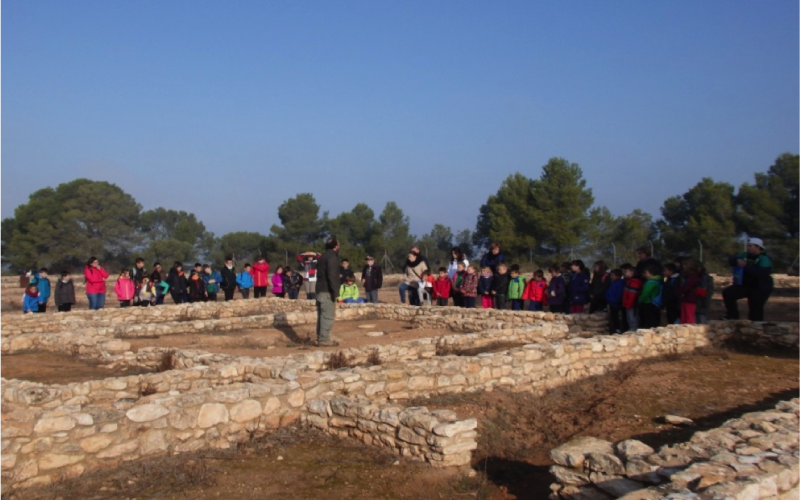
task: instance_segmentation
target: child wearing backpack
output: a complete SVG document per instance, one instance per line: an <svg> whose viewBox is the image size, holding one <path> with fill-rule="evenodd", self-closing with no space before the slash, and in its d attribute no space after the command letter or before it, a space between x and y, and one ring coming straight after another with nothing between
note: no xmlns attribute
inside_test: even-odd
<svg viewBox="0 0 800 500"><path fill-rule="evenodd" d="M663 297L663 280L661 276L657 274L658 270L656 265L651 264L645 267L643 271L643 276L646 280L643 286L642 291L638 299L640 326L642 328L655 328L660 326L661 308Z"/></svg>
<svg viewBox="0 0 800 500"><path fill-rule="evenodd" d="M526 285L526 280L524 276L520 274L520 270L519 265L515 264L510 267L510 277L508 289L507 298L511 301L512 309L516 311L523 310L524 306L524 302L523 298Z"/></svg>
<svg viewBox="0 0 800 500"><path fill-rule="evenodd" d="M631 264L626 263L621 266L624 278L624 285L622 299L622 307L625 312L625 316L628 326L627 331L634 331L638 329L639 325L639 321L637 303L638 297L642 288L642 280L635 275L636 270Z"/></svg>
<svg viewBox="0 0 800 500"><path fill-rule="evenodd" d="M680 284L680 275L675 264L669 263L664 265L664 276L665 278L663 294L664 306L666 311L667 325L675 324L679 322L680 316L680 303L677 294L677 290Z"/></svg>
<svg viewBox="0 0 800 500"><path fill-rule="evenodd" d="M529 311L543 311L544 306L547 302L547 283L544 277L544 273L541 269L534 272L531 281L527 283L523 295L522 300L529 300Z"/></svg>
<svg viewBox="0 0 800 500"><path fill-rule="evenodd" d="M611 284L605 294L609 313L609 333L614 334L619 334L626 330L627 325L625 319L625 315L622 306L622 299L625 281L624 283L623 274L621 269L613 269L609 274L611 280Z"/></svg>
<svg viewBox="0 0 800 500"><path fill-rule="evenodd" d="M287 275L288 287L288 295L289 299L294 300L298 299L300 289L303 285L304 279L302 275L298 271L292 270L287 267L287 271L284 273Z"/></svg>

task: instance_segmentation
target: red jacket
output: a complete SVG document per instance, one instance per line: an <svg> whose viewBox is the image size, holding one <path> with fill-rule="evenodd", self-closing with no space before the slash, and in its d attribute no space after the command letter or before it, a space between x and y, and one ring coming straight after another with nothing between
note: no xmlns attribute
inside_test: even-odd
<svg viewBox="0 0 800 500"><path fill-rule="evenodd" d="M106 293L106 285L105 280L109 275L105 270L100 267L96 268L87 266L84 269L84 274L86 282L86 294Z"/></svg>
<svg viewBox="0 0 800 500"><path fill-rule="evenodd" d="M253 278L254 287L264 287L268 286L268 279L269 263L265 261L263 264L256 262L252 264L251 270L251 274Z"/></svg>
<svg viewBox="0 0 800 500"><path fill-rule="evenodd" d="M545 303L547 298L547 284L546 280L537 281L533 280L528 282L522 296L522 300L530 300L536 302L541 302Z"/></svg>
<svg viewBox="0 0 800 500"><path fill-rule="evenodd" d="M676 291L676 295L681 303L697 304L699 300L698 289L701 282L701 275L699 274L684 275L685 280L682 286L678 287Z"/></svg>
<svg viewBox="0 0 800 500"><path fill-rule="evenodd" d="M642 280L638 278L635 277L631 278L626 278L624 282L624 286L622 300L622 307L625 309L631 309L635 307L638 296L641 292L642 286Z"/></svg>
<svg viewBox="0 0 800 500"><path fill-rule="evenodd" d="M450 296L450 292L452 285L451 280L447 277L442 278L438 277L433 283L432 299L448 299Z"/></svg>

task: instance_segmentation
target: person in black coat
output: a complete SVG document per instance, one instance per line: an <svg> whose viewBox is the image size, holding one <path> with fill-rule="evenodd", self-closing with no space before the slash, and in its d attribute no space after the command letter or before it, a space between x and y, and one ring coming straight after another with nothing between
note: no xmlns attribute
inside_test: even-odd
<svg viewBox="0 0 800 500"><path fill-rule="evenodd" d="M373 256L367 256L365 260L365 265L362 271L362 278L361 280L365 290L365 297L368 303L378 303L378 290L382 287L383 277L382 266L375 264Z"/></svg>
<svg viewBox="0 0 800 500"><path fill-rule="evenodd" d="M181 304L189 301L187 293L188 287L188 283L185 275L184 275L181 262L176 261L168 274L166 281L169 286L169 292L175 304Z"/></svg>
<svg viewBox="0 0 800 500"><path fill-rule="evenodd" d="M225 301L229 301L233 299L234 293L237 289L236 270L233 264L233 260L232 256L226 256L225 263L220 272L222 280L220 286L224 293Z"/></svg>

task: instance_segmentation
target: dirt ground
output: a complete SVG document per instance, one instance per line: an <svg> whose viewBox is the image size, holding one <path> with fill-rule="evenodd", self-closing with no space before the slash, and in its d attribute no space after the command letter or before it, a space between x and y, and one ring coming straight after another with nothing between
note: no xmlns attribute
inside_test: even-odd
<svg viewBox="0 0 800 500"><path fill-rule="evenodd" d="M344 348L389 344L394 342L448 335L453 333L446 329L431 329L415 328L408 322L389 320L364 320L360 321L335 321L331 334L333 339L340 343L339 347L327 348L312 347L311 342L316 339L316 323L288 327L191 334L172 335L155 338L138 338L124 339L132 344L132 350L136 352L143 347L171 347L203 350L216 353L224 353L256 357L275 357L298 353L308 349L339 350ZM384 332L382 336L373 337L366 335L370 332Z"/></svg>
<svg viewBox="0 0 800 500"><path fill-rule="evenodd" d="M141 369L118 369L113 371L97 363L63 354L41 351L29 351L7 355L3 355L0 365L0 374L7 379L18 379L47 384L60 384L103 379L112 376L117 377L144 373L148 371Z"/></svg>
<svg viewBox="0 0 800 500"><path fill-rule="evenodd" d="M474 452L472 468L459 470L437 470L426 465L404 460L350 440L339 440L302 428L285 429L241 445L237 450L204 452L130 462L115 470L96 472L18 497L34 500L77 499L111 500L157 498L168 500L234 498L244 500L275 498L314 499L446 499L521 500L546 498L551 484L549 450L575 436L589 435L613 441L634 437L654 446L687 440L694 432L719 426L722 422L746 412L769 408L777 401L798 396L798 351L745 353L722 350L704 352L628 364L616 372L567 385L539 397L526 393L495 392L441 396L432 400L406 401L406 405L423 404L431 408L451 408L463 418L473 416L479 420L479 448ZM694 419L696 427L684 428L661 423L658 416L674 414Z"/></svg>

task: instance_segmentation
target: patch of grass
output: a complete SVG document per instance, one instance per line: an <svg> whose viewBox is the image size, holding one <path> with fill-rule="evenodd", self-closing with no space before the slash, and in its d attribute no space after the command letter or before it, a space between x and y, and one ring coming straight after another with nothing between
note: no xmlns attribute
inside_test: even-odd
<svg viewBox="0 0 800 500"><path fill-rule="evenodd" d="M76 345L72 345L71 347L70 345L70 355L74 358L79 358L80 356L80 346Z"/></svg>
<svg viewBox="0 0 800 500"><path fill-rule="evenodd" d="M175 359L174 355L175 351L172 349L167 349L162 352L160 363L156 371L159 372L163 372L173 370L175 367Z"/></svg>
<svg viewBox="0 0 800 500"><path fill-rule="evenodd" d="M482 353L488 353L499 352L526 345L526 343L522 342L495 341L482 346L468 347L462 347L451 344L439 343L436 347L436 356L443 356L454 355L457 356L476 356Z"/></svg>
<svg viewBox="0 0 800 500"><path fill-rule="evenodd" d="M342 351L337 351L337 352L330 354L325 363L325 368L328 370L336 370L341 368L352 367L353 365L353 360L352 356L348 356Z"/></svg>

